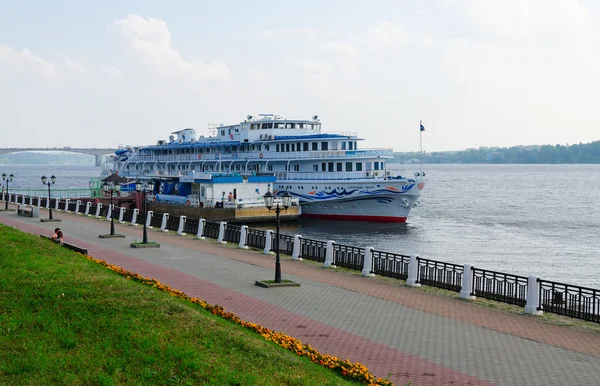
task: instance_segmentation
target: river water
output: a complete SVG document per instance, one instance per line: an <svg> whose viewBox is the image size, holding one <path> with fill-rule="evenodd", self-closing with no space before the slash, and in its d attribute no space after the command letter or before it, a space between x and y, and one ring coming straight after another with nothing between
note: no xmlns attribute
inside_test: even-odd
<svg viewBox="0 0 600 386"><path fill-rule="evenodd" d="M282 233L302 235L307 238L322 240L333 240L341 244L363 247L372 246L379 250L408 254L418 254L425 258L461 264L469 263L477 267L523 275L537 274L544 279L600 288L600 165L423 165L429 180L419 207L413 209L406 224L391 224L301 220L296 223L284 223L281 227ZM9 186L19 188L43 187L40 180L41 175L57 175L56 188L88 187L89 178L100 176L100 168L80 165L0 165L0 172L15 173L15 179Z"/></svg>

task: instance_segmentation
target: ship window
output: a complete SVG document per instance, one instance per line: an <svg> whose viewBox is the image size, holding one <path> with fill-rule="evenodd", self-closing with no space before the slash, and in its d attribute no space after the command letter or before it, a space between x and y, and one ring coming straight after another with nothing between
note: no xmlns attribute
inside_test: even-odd
<svg viewBox="0 0 600 386"><path fill-rule="evenodd" d="M299 143L296 144L296 149L297 151L301 151L301 144Z"/></svg>
<svg viewBox="0 0 600 386"><path fill-rule="evenodd" d="M273 128L273 123L268 123L267 126L269 128Z"/></svg>
<svg viewBox="0 0 600 386"><path fill-rule="evenodd" d="M354 149L357 150L357 142L354 142Z"/></svg>
<svg viewBox="0 0 600 386"><path fill-rule="evenodd" d="M336 171L340 172L344 170L343 169L342 167L344 165L340 162L336 164Z"/></svg>
<svg viewBox="0 0 600 386"><path fill-rule="evenodd" d="M288 142L286 145L286 150L284 151L289 152L290 150L290 145Z"/></svg>
<svg viewBox="0 0 600 386"><path fill-rule="evenodd" d="M318 144L317 142L313 142L312 145L312 150L314 151L318 150Z"/></svg>
<svg viewBox="0 0 600 386"><path fill-rule="evenodd" d="M346 162L346 171L352 171L352 162Z"/></svg>
<svg viewBox="0 0 600 386"><path fill-rule="evenodd" d="M320 131L321 127L321 125L320 124L316 124L315 127L315 129Z"/></svg>
<svg viewBox="0 0 600 386"><path fill-rule="evenodd" d="M267 123L263 123L262 125L262 129L267 129Z"/></svg>
<svg viewBox="0 0 600 386"><path fill-rule="evenodd" d="M321 142L321 150L328 150L328 142Z"/></svg>
<svg viewBox="0 0 600 386"><path fill-rule="evenodd" d="M291 144L291 150L292 152L295 151L295 144Z"/></svg>
<svg viewBox="0 0 600 386"><path fill-rule="evenodd" d="M304 127L304 123L298 123L298 127L299 129L303 129Z"/></svg>
<svg viewBox="0 0 600 386"><path fill-rule="evenodd" d="M265 144L265 150L268 151L269 151L269 145L267 144Z"/></svg>
<svg viewBox="0 0 600 386"><path fill-rule="evenodd" d="M291 125L291 129L294 129L296 124L294 123L289 124Z"/></svg>
<svg viewBox="0 0 600 386"><path fill-rule="evenodd" d="M341 150L346 150L346 142L342 142L341 145Z"/></svg>
<svg viewBox="0 0 600 386"><path fill-rule="evenodd" d="M238 127L237 129L236 127L235 132L238 133L239 131Z"/></svg>
<svg viewBox="0 0 600 386"><path fill-rule="evenodd" d="M318 164L313 164L313 171L318 171Z"/></svg>
<svg viewBox="0 0 600 386"><path fill-rule="evenodd" d="M334 170L334 164L333 162L329 162L328 165L328 170L329 172L333 172Z"/></svg>
<svg viewBox="0 0 600 386"><path fill-rule="evenodd" d="M271 164L267 166L268 171L273 171L273 165Z"/></svg>
<svg viewBox="0 0 600 386"><path fill-rule="evenodd" d="M275 128L284 128L284 123L275 123Z"/></svg>
<svg viewBox="0 0 600 386"><path fill-rule="evenodd" d="M308 129L312 130L313 128L313 124L308 124Z"/></svg>
<svg viewBox="0 0 600 386"><path fill-rule="evenodd" d="M260 151L261 151L261 144L258 144L257 146L257 150Z"/></svg>
<svg viewBox="0 0 600 386"><path fill-rule="evenodd" d="M348 142L349 150L353 150L353 142Z"/></svg>
<svg viewBox="0 0 600 386"><path fill-rule="evenodd" d="M321 165L321 171L324 171L322 172L326 171L326 163L323 162Z"/></svg>
<svg viewBox="0 0 600 386"><path fill-rule="evenodd" d="M374 170L379 170L379 162L374 162Z"/></svg>
<svg viewBox="0 0 600 386"><path fill-rule="evenodd" d="M221 136L224 136L225 134L225 130L221 130Z"/></svg>
<svg viewBox="0 0 600 386"><path fill-rule="evenodd" d="M308 142L304 142L306 143L303 143L303 151L308 151L309 147L309 143Z"/></svg>
<svg viewBox="0 0 600 386"><path fill-rule="evenodd" d="M276 152L280 152L280 145L278 144L276 144Z"/></svg>
<svg viewBox="0 0 600 386"><path fill-rule="evenodd" d="M294 166L294 171L299 171L299 165L297 164L295 165Z"/></svg>
<svg viewBox="0 0 600 386"><path fill-rule="evenodd" d="M356 165L356 171L362 171L362 164L361 162L357 162Z"/></svg>

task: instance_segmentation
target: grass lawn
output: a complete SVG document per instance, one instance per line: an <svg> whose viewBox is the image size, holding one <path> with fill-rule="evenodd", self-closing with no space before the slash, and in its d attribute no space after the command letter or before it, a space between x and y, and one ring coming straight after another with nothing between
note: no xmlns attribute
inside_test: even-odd
<svg viewBox="0 0 600 386"><path fill-rule="evenodd" d="M274 344L254 332L212 314L196 305L149 286L127 279L85 258L46 240L0 225L0 384L21 385L114 385L118 384L299 385L353 385L357 383Z"/></svg>

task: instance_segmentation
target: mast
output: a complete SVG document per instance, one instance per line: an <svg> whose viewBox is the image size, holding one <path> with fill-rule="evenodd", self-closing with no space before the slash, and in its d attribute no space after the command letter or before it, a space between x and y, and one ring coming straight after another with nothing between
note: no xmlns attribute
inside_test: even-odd
<svg viewBox="0 0 600 386"><path fill-rule="evenodd" d="M422 172L423 153L422 146L422 134L424 130L424 128L422 124L422 119L420 122L420 131L419 129L420 135L420 172Z"/></svg>

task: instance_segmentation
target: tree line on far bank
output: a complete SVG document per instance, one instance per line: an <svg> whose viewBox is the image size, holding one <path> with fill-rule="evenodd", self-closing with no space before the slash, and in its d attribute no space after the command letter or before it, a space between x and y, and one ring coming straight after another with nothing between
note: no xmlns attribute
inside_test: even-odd
<svg viewBox="0 0 600 386"><path fill-rule="evenodd" d="M600 163L600 140L584 144L567 145L517 146L500 148L492 147L481 147L477 149L473 148L462 151L434 152L423 154L423 163L480 163L513 164L593 164ZM417 163L421 156L417 151L410 153L395 153L393 162L402 163Z"/></svg>

